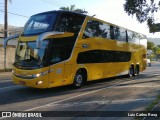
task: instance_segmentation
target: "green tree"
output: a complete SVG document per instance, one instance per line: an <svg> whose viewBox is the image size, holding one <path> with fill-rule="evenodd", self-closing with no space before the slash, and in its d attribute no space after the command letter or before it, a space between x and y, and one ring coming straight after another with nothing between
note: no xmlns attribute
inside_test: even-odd
<svg viewBox="0 0 160 120"><path fill-rule="evenodd" d="M156 53L156 54L160 55L160 47L158 47Z"/></svg>
<svg viewBox="0 0 160 120"><path fill-rule="evenodd" d="M152 47L154 48L152 49L154 54L156 54L159 48L160 47L154 46L156 47Z"/></svg>
<svg viewBox="0 0 160 120"><path fill-rule="evenodd" d="M131 16L135 15L138 21L141 23L146 21L149 27L150 26L153 24L154 24L155 19L154 17L154 13L158 11L160 7L160 1L157 2L156 0L125 0L124 9L124 11L129 15L133 15Z"/></svg>
<svg viewBox="0 0 160 120"><path fill-rule="evenodd" d="M157 60L160 56L160 48L157 46L153 48L153 52L156 59Z"/></svg>
<svg viewBox="0 0 160 120"><path fill-rule="evenodd" d="M66 6L68 7L61 7L58 9L62 10L75 12L85 14L89 13L83 9L76 8L75 5L71 5L70 7Z"/></svg>
<svg viewBox="0 0 160 120"><path fill-rule="evenodd" d="M153 42L147 41L147 50L154 50L152 49L156 46L155 45Z"/></svg>

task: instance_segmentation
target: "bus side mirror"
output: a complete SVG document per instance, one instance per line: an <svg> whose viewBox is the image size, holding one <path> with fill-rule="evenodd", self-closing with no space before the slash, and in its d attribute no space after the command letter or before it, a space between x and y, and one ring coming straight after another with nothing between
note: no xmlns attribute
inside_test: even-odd
<svg viewBox="0 0 160 120"><path fill-rule="evenodd" d="M61 32L54 31L50 32L42 33L43 34L39 35L36 41L36 48L38 49L42 48L42 41L46 38L50 36L60 34L64 34L64 32Z"/></svg>
<svg viewBox="0 0 160 120"><path fill-rule="evenodd" d="M74 35L74 33L67 32L63 32L54 31L50 32L42 33L43 34L39 35L36 41L36 48L38 49L42 48L42 44L43 40L47 38L48 37L56 35L55 38L60 37L69 37ZM54 38L53 36L52 38ZM58 35L59 35L59 36L58 37Z"/></svg>
<svg viewBox="0 0 160 120"><path fill-rule="evenodd" d="M20 36L16 34L17 35L10 36L4 39L4 43L3 48L6 49L7 44L9 40L16 38L18 38Z"/></svg>

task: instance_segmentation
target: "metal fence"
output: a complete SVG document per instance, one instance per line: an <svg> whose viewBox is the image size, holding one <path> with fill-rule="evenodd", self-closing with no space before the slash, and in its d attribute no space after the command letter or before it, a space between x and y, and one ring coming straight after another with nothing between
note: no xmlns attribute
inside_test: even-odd
<svg viewBox="0 0 160 120"><path fill-rule="evenodd" d="M15 52L16 46L12 45L8 45L6 49L6 69L12 69L12 67L15 57ZM0 44L0 70L4 70L5 68L4 63L5 65L4 56L4 50L3 45Z"/></svg>

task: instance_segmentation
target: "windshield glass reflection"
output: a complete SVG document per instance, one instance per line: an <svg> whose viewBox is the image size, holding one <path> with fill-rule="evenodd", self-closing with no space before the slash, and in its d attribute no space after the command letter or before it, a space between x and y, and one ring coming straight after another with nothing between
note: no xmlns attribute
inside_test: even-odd
<svg viewBox="0 0 160 120"><path fill-rule="evenodd" d="M44 42L43 40L42 48L40 49L36 49L36 42L19 42L17 48L16 54L16 58L15 63L20 64L22 66L35 66L35 65L39 66L43 66L45 59L44 61L45 57L45 52L48 45L48 41L46 39Z"/></svg>
<svg viewBox="0 0 160 120"><path fill-rule="evenodd" d="M58 15L55 13L50 13L46 14L41 14L35 15L30 18L26 24L22 34L25 35L30 35L39 34L45 32L51 31L53 28L52 29L56 16Z"/></svg>

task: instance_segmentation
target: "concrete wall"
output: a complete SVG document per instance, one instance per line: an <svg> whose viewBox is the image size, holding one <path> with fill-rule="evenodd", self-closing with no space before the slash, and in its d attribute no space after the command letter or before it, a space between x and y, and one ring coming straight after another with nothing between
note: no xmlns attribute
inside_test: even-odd
<svg viewBox="0 0 160 120"><path fill-rule="evenodd" d="M7 69L11 69L12 67L13 61L14 63L15 55L15 51L16 47L14 46L8 45L6 51L7 49L6 54L6 67ZM0 43L0 70L4 69L4 49L2 45Z"/></svg>

